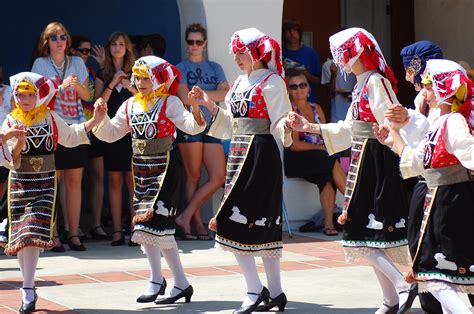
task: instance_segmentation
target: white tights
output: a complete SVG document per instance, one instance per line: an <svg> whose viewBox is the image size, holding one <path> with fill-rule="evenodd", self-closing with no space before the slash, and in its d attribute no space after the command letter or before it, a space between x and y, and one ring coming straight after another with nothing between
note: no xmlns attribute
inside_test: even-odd
<svg viewBox="0 0 474 314"><path fill-rule="evenodd" d="M37 264L39 259L40 249L36 247L26 247L17 252L17 257L20 268L22 274L23 282L23 288L35 288L35 275ZM22 301L25 303L29 303L34 301L35 294L33 289L22 289Z"/></svg>
<svg viewBox="0 0 474 314"><path fill-rule="evenodd" d="M393 306L397 304L401 305L405 303L408 297L408 292L410 285L406 283L402 274L387 255L382 250L378 250L367 257L373 268L383 292L384 300L384 304L388 306ZM375 313L385 313L387 310L387 306L383 306Z"/></svg>
<svg viewBox="0 0 474 314"><path fill-rule="evenodd" d="M456 291L450 288L446 289L434 291L431 292L434 297L440 302L444 313L461 314L473 314L459 297Z"/></svg>
<svg viewBox="0 0 474 314"><path fill-rule="evenodd" d="M161 283L163 279L161 268L161 252L173 274L174 280L174 286L178 288L178 289L173 288L170 292L170 296L174 296L181 292L179 289L185 289L190 285L185 275L181 262L177 248L165 249L160 249L160 247L146 244L142 244L143 250L147 256L151 272L150 277L150 281ZM159 290L160 286L155 284L149 283L144 293L146 295L156 294Z"/></svg>

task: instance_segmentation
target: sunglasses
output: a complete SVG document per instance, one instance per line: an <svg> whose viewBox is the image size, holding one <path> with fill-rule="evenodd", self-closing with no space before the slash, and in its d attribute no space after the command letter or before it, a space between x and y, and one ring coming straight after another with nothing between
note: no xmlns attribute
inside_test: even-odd
<svg viewBox="0 0 474 314"><path fill-rule="evenodd" d="M196 45L199 46L203 46L205 41L203 40L193 40L190 39L186 40L186 43L190 46Z"/></svg>
<svg viewBox="0 0 474 314"><path fill-rule="evenodd" d="M76 50L80 52L85 55L90 54L91 50L90 48L77 48Z"/></svg>
<svg viewBox="0 0 474 314"><path fill-rule="evenodd" d="M68 35L51 35L49 38L54 42L56 42L58 40L62 41L66 41L68 37L66 36Z"/></svg>
<svg viewBox="0 0 474 314"><path fill-rule="evenodd" d="M288 86L289 88L289 89L293 90L297 90L298 88L303 89L307 88L308 87L308 83L304 82L303 83L297 84L292 84Z"/></svg>

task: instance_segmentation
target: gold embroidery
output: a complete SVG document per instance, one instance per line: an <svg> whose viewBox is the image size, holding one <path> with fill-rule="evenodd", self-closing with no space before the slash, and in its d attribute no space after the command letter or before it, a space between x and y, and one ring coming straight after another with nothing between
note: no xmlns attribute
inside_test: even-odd
<svg viewBox="0 0 474 314"><path fill-rule="evenodd" d="M137 140L136 142L136 146L139 153L142 154L144 153L146 145L146 141L144 140Z"/></svg>
<svg viewBox="0 0 474 314"><path fill-rule="evenodd" d="M29 162L35 172L39 172L41 170L43 163L43 158L31 158Z"/></svg>

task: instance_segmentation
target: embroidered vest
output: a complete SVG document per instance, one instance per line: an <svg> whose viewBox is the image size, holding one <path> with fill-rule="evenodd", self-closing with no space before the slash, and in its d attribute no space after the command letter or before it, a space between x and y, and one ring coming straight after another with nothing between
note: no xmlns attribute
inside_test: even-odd
<svg viewBox="0 0 474 314"><path fill-rule="evenodd" d="M236 91L235 89L240 82L240 78L232 87L232 93L230 99L231 108L234 118L248 118L265 119L269 119L269 115L267 110L267 106L264 98L262 90L262 86L269 78L274 73L272 73L265 76L254 84L242 91Z"/></svg>
<svg viewBox="0 0 474 314"><path fill-rule="evenodd" d="M27 127L26 142L21 154L29 156L45 155L52 154L56 150L58 141L58 132L57 128L56 123L52 115L48 112L46 117L46 121L40 124ZM11 127L20 123L15 120L10 116L8 116L8 126Z"/></svg>
<svg viewBox="0 0 474 314"><path fill-rule="evenodd" d="M363 87L359 92L357 89L357 84L354 88L353 95L352 97L353 101L351 105L353 109L352 111L353 119L366 122L372 122L376 123L377 121L370 107L369 101L368 88L368 82L371 76L378 72L374 72L369 74L364 83ZM385 92L392 103L394 103L390 96L388 88L384 79L380 79Z"/></svg>
<svg viewBox="0 0 474 314"><path fill-rule="evenodd" d="M444 137L446 132L446 128L448 119L451 114L447 114L443 121L437 127L432 130L429 130L425 136L426 142L424 149L424 169L435 168L440 168L460 164L459 160L452 154L447 151L445 146ZM442 119L443 117L437 118Z"/></svg>
<svg viewBox="0 0 474 314"><path fill-rule="evenodd" d="M174 136L176 127L172 121L167 118L165 114L167 106L167 101L168 97L160 97L155 104L149 111L137 113L133 111L133 107L140 104L136 104L132 101L132 98L127 101L126 107L128 123L130 127L132 136L135 139L149 139L170 137Z"/></svg>

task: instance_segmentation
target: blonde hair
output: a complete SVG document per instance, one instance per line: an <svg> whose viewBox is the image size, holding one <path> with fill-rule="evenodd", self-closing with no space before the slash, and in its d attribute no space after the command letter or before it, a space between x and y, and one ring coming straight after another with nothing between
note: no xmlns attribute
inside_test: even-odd
<svg viewBox="0 0 474 314"><path fill-rule="evenodd" d="M48 40L52 34L54 35L60 32L64 32L67 37L65 53L66 55L70 54L70 49L72 44L72 40L70 34L63 24L59 22L50 22L44 29L38 42L37 52L40 57L46 57L50 55Z"/></svg>
<svg viewBox="0 0 474 314"><path fill-rule="evenodd" d="M130 74L135 61L135 55L133 45L129 37L125 33L121 32L116 32L110 35L108 42L105 48L105 59L104 63L103 74L104 82L110 82L112 79L116 71L113 62L113 58L110 51L111 46L118 38L122 37L125 43L126 51L122 68L122 71L127 74Z"/></svg>

